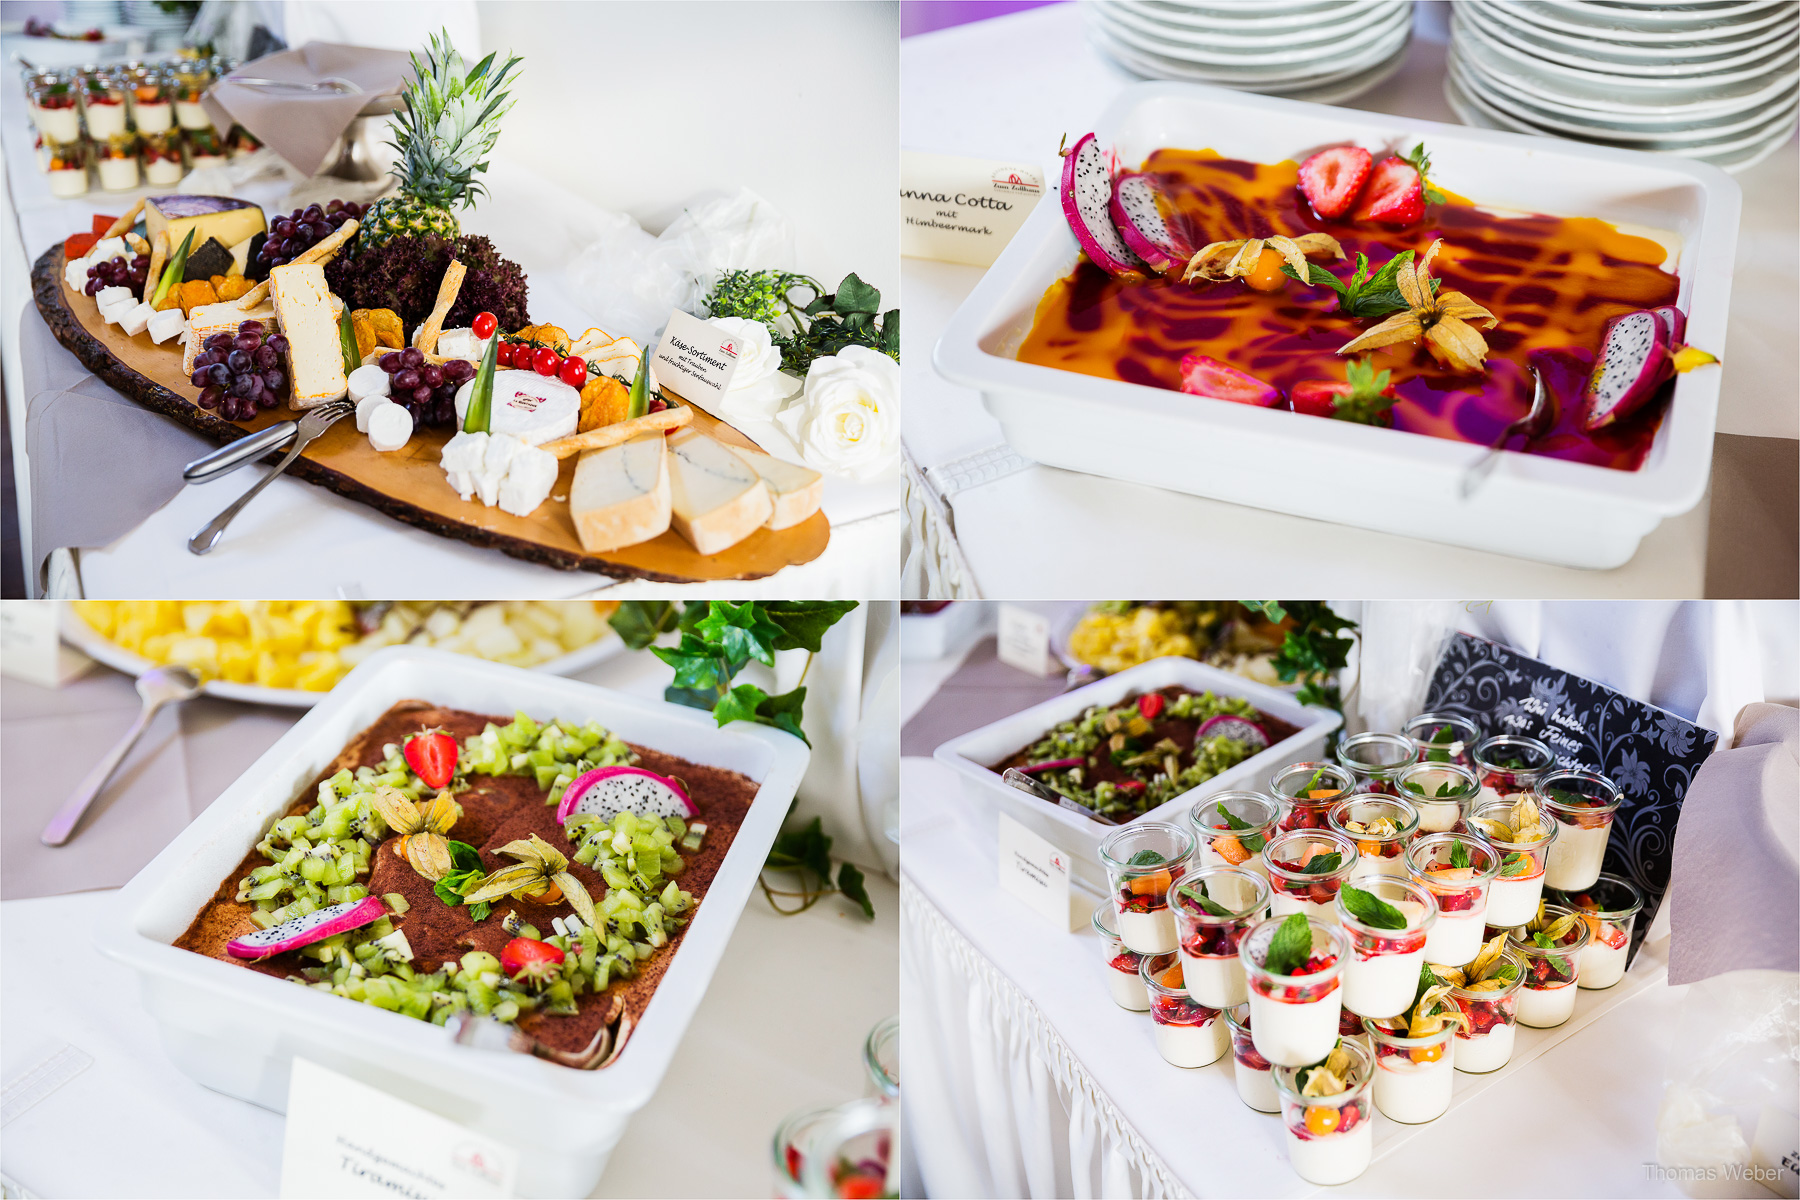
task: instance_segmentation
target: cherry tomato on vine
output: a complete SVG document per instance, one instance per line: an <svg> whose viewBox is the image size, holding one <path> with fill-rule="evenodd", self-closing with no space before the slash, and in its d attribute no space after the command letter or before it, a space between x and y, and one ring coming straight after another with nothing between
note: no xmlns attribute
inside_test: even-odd
<svg viewBox="0 0 1800 1200"><path fill-rule="evenodd" d="M539 347L532 356L531 364L538 374L548 377L556 375L562 364L562 357L551 347Z"/></svg>
<svg viewBox="0 0 1800 1200"><path fill-rule="evenodd" d="M514 346L510 343L502 342L496 348L496 364L500 367L512 367L514 363Z"/></svg>
<svg viewBox="0 0 1800 1200"><path fill-rule="evenodd" d="M560 380L571 387L579 389L586 383L588 372L588 363L580 356L571 356L563 360L558 372Z"/></svg>
<svg viewBox="0 0 1800 1200"><path fill-rule="evenodd" d="M476 337L484 340L491 337L496 329L498 322L496 316L490 312L483 311L474 317L472 323L472 329Z"/></svg>

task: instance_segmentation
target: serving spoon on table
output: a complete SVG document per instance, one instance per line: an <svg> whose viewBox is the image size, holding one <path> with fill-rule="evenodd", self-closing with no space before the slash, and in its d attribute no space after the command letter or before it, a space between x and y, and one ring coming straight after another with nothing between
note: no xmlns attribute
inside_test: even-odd
<svg viewBox="0 0 1800 1200"><path fill-rule="evenodd" d="M124 736L89 773L41 832L40 841L48 846L62 846L70 840L76 828L109 779L144 732L159 709L168 703L185 701L200 694L200 681L192 671L182 666L173 665L152 668L137 679L136 689L142 700L142 710Z"/></svg>
<svg viewBox="0 0 1800 1200"><path fill-rule="evenodd" d="M1527 367L1534 379L1534 393L1531 407L1527 414L1506 426L1484 455L1465 472L1460 487L1460 498L1467 500L1492 472L1507 442L1516 435L1523 435L1527 446L1554 426L1558 416L1558 406L1553 395L1546 386L1541 373L1534 367Z"/></svg>
<svg viewBox="0 0 1800 1200"><path fill-rule="evenodd" d="M228 525L243 508L292 464L308 445L337 421L350 413L354 406L345 398L318 406L307 412L299 421L292 445L286 455L274 469L188 540L188 550L197 555L204 555L214 547ZM228 452L240 443L265 436L268 430L224 447ZM246 461L248 457L232 462L214 475ZM194 470L197 464L191 464L183 477ZM257 452L267 447L257 446ZM208 458L217 457L222 451Z"/></svg>

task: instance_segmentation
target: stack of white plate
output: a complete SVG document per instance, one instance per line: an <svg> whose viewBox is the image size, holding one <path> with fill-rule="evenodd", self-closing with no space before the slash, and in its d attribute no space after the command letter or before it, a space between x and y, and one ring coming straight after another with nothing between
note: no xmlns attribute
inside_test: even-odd
<svg viewBox="0 0 1800 1200"><path fill-rule="evenodd" d="M123 0L123 12L126 23L143 28L155 49L178 49L191 22L190 17L179 11L164 12L154 0Z"/></svg>
<svg viewBox="0 0 1800 1200"><path fill-rule="evenodd" d="M1768 156L1795 132L1800 93L1800 7L1791 0L1716 0L1675 4L1652 4L1597 0L1466 0L1455 5L1445 90L1447 102L1465 123L1482 127L1541 134L1695 158L1736 172Z"/></svg>
<svg viewBox="0 0 1800 1200"><path fill-rule="evenodd" d="M1342 102L1375 86L1399 70L1412 30L1411 0L1086 0L1089 34L1098 49L1131 72L1147 78L1189 80L1324 103Z"/></svg>

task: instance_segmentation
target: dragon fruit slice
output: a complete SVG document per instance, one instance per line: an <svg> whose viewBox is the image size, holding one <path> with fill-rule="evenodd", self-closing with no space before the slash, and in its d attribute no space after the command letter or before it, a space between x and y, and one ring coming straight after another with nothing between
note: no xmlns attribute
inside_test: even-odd
<svg viewBox="0 0 1800 1200"><path fill-rule="evenodd" d="M1127 172L1114 185L1110 206L1111 219L1126 245L1151 268L1159 272L1165 272L1186 262L1193 254L1169 227L1158 204L1159 190L1153 176Z"/></svg>
<svg viewBox="0 0 1800 1200"><path fill-rule="evenodd" d="M1125 242L1111 217L1112 183L1108 164L1092 132L1082 137L1064 156L1061 196L1065 216L1076 239L1092 262L1114 275L1142 273L1144 264Z"/></svg>
<svg viewBox="0 0 1800 1200"><path fill-rule="evenodd" d="M380 897L370 896L359 900L340 903L231 940L226 947L229 954L237 958L258 959L297 949L340 933L373 923L388 913Z"/></svg>
<svg viewBox="0 0 1800 1200"><path fill-rule="evenodd" d="M1277 388L1224 363L1205 355L1187 354L1181 361L1182 391L1199 396L1265 407L1278 405L1283 397Z"/></svg>
<svg viewBox="0 0 1800 1200"><path fill-rule="evenodd" d="M697 815L698 811L680 782L641 768L625 766L610 766L583 773L569 785L557 809L556 818L560 825L575 813L590 814L608 822L620 812L630 812L637 816L680 817L685 821Z"/></svg>
<svg viewBox="0 0 1800 1200"><path fill-rule="evenodd" d="M1195 732L1195 743L1213 736L1224 736L1253 745L1258 750L1266 749L1270 743L1268 736L1261 726L1244 717L1230 714L1222 714L1211 718L1201 724Z"/></svg>
<svg viewBox="0 0 1800 1200"><path fill-rule="evenodd" d="M1678 347L1685 335L1686 323L1685 313L1673 306L1662 306L1650 310L1662 326L1666 340L1672 348Z"/></svg>
<svg viewBox="0 0 1800 1200"><path fill-rule="evenodd" d="M1640 310L1614 317L1605 325L1599 354L1585 390L1583 424L1588 431L1604 427L1637 410L1652 397L1669 372L1668 340L1663 323L1653 312Z"/></svg>

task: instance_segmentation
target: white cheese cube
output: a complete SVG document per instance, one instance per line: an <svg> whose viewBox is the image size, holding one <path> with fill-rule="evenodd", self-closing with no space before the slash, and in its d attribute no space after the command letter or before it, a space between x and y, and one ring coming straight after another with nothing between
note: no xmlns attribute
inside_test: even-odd
<svg viewBox="0 0 1800 1200"><path fill-rule="evenodd" d="M136 308L136 302L128 295L126 298L101 304L99 310L102 317L108 324L119 324L129 312Z"/></svg>
<svg viewBox="0 0 1800 1200"><path fill-rule="evenodd" d="M99 240L90 248L89 259L94 263L105 262L117 257L130 257L130 251L123 237L112 237Z"/></svg>
<svg viewBox="0 0 1800 1200"><path fill-rule="evenodd" d="M349 399L359 403L371 397L388 397L391 393L392 377L378 365L368 364L357 368L349 374L347 383Z"/></svg>
<svg viewBox="0 0 1800 1200"><path fill-rule="evenodd" d="M489 438L480 471L493 476L496 481L503 479L516 455L526 447L518 438L502 433L494 433Z"/></svg>
<svg viewBox="0 0 1800 1200"><path fill-rule="evenodd" d="M474 493L475 487L472 474L467 471L458 471L447 472L447 478L452 489L456 491L462 500L468 501Z"/></svg>
<svg viewBox="0 0 1800 1200"><path fill-rule="evenodd" d="M756 471L723 444L688 427L669 437L672 525L701 555L713 555L736 544L765 523L774 512L770 490Z"/></svg>
<svg viewBox="0 0 1800 1200"><path fill-rule="evenodd" d="M148 303L139 302L120 321L121 328L127 335L136 336L145 332L151 318L155 313L154 308Z"/></svg>
<svg viewBox="0 0 1800 1200"><path fill-rule="evenodd" d="M539 448L522 446L512 459L499 493L499 505L504 511L520 516L529 515L547 498L558 477L559 463L555 456Z"/></svg>
<svg viewBox="0 0 1800 1200"><path fill-rule="evenodd" d="M471 473L480 469L489 437L487 433L470 433L460 430L446 443L441 453L440 464L447 472L460 472Z"/></svg>
<svg viewBox="0 0 1800 1200"><path fill-rule="evenodd" d="M369 415L367 431L371 445L379 452L392 452L404 447L412 435L414 424L411 413L401 405L389 401L385 401Z"/></svg>
<svg viewBox="0 0 1800 1200"><path fill-rule="evenodd" d="M654 432L613 447L583 453L579 457L569 495L570 510L581 545L588 553L602 553L658 537L668 529L671 519L671 503L669 459L663 435Z"/></svg>
<svg viewBox="0 0 1800 1200"><path fill-rule="evenodd" d="M119 286L109 286L100 290L95 297L97 304L103 308L111 304L115 304L123 300L131 300L134 304L137 299L129 287Z"/></svg>
<svg viewBox="0 0 1800 1200"><path fill-rule="evenodd" d="M475 340L472 329L463 328L442 331L436 344L435 353L443 357L472 357L471 350Z"/></svg>
<svg viewBox="0 0 1800 1200"><path fill-rule="evenodd" d="M159 345L174 337L183 334L187 327L186 318L178 307L154 313L148 323L147 330L153 341Z"/></svg>
<svg viewBox="0 0 1800 1200"><path fill-rule="evenodd" d="M67 262L65 266L65 283L73 290L81 293L84 289L87 281L87 270L90 264L88 259L84 257Z"/></svg>

